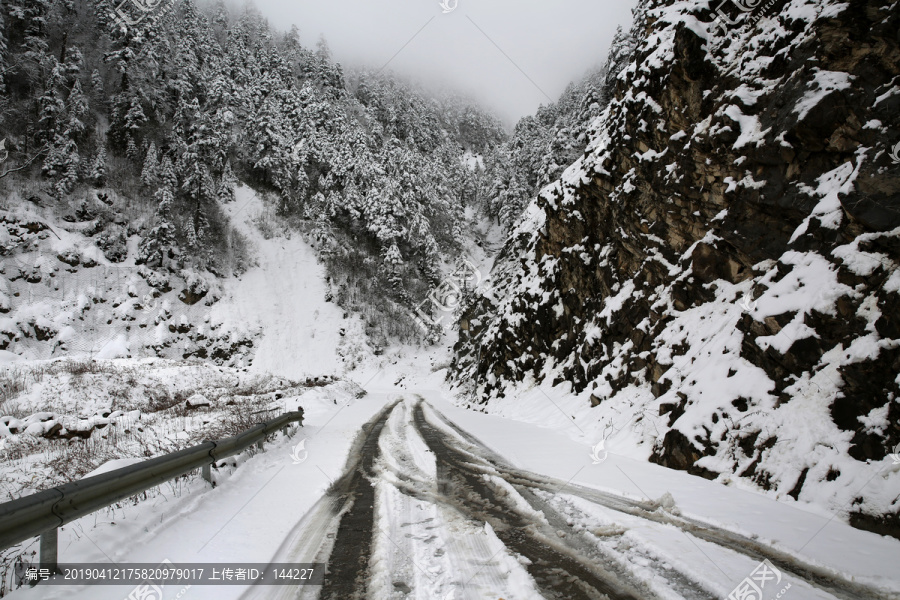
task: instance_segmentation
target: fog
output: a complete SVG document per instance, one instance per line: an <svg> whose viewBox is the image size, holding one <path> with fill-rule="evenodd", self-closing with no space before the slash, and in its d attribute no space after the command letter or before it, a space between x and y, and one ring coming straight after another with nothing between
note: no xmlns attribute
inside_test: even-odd
<svg viewBox="0 0 900 600"><path fill-rule="evenodd" d="M603 62L617 26L629 27L634 0L569 0L535 1L493 0L478 2L471 0L443 0L450 12L445 12L438 0L384 0L364 2L359 0L258 0L254 2L275 28L286 31L296 24L304 44L312 46L324 35L335 60L346 65L361 64L414 78L430 86L445 86L473 96L511 125L524 115L533 113L540 104L556 100L567 84Z"/></svg>

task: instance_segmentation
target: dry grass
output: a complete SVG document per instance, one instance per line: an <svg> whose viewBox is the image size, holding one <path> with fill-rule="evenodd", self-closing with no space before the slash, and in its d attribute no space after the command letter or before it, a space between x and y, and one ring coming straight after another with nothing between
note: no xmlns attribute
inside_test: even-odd
<svg viewBox="0 0 900 600"><path fill-rule="evenodd" d="M0 550L0 598L23 586L17 584L16 569L17 562L19 565L19 572L37 562L38 558L37 553L37 538L29 544L24 546L18 546L11 548Z"/></svg>
<svg viewBox="0 0 900 600"><path fill-rule="evenodd" d="M14 370L0 373L0 415L11 415L15 416L17 406L12 402L18 395L27 390L28 386L27 379L27 374Z"/></svg>
<svg viewBox="0 0 900 600"><path fill-rule="evenodd" d="M95 360L84 359L82 360L63 360L53 363L51 372L56 373L67 373L77 376L88 374L113 373L118 371L117 367Z"/></svg>
<svg viewBox="0 0 900 600"><path fill-rule="evenodd" d="M19 418L26 415L19 408L16 398L29 390L33 384L40 383L50 371L46 365L38 365L27 367L22 367L17 365L0 370L0 416L12 416Z"/></svg>

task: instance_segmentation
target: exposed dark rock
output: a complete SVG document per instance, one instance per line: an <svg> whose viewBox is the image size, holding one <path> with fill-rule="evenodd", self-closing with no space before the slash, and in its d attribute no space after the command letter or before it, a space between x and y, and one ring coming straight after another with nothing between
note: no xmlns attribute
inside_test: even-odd
<svg viewBox="0 0 900 600"><path fill-rule="evenodd" d="M198 292L193 291L188 289L183 289L179 296L179 300L185 304L189 305L193 305L203 299L207 294L205 290Z"/></svg>
<svg viewBox="0 0 900 600"><path fill-rule="evenodd" d="M670 468L687 471L692 474L713 480L718 474L694 465L704 455L680 432L674 429L667 432L664 439L661 452L650 457L650 461Z"/></svg>
<svg viewBox="0 0 900 600"><path fill-rule="evenodd" d="M850 524L855 527L882 535L891 536L900 539L900 513L896 513L877 516L859 512L850 512Z"/></svg>
<svg viewBox="0 0 900 600"><path fill-rule="evenodd" d="M78 266L81 262L78 254L71 250L69 250L61 254L57 255L57 259L62 262L71 266Z"/></svg>

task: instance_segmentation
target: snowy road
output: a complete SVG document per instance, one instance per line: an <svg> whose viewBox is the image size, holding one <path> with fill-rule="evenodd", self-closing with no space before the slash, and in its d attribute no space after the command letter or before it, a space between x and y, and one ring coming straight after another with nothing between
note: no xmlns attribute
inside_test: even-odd
<svg viewBox="0 0 900 600"><path fill-rule="evenodd" d="M294 438L279 436L211 488L199 479L188 484L191 490L92 514L60 530L61 561L97 563L237 563L325 563L329 569L324 586L165 586L164 600L313 599L515 600L541 598L725 599L766 558L778 572L761 597L734 596L753 600L900 599L900 585L893 574L900 546L896 540L855 529L827 514L612 453L600 463L591 462L590 446L567 438L556 431L453 406L426 376L411 391L395 387L396 372L368 378L370 393L362 399L315 389L302 398L308 420ZM23 600L124 600L133 586L40 586L18 589L11 597ZM309 454L299 464L294 457L301 441Z"/></svg>
<svg viewBox="0 0 900 600"><path fill-rule="evenodd" d="M871 589L833 571L804 562L791 555L738 534L684 518L664 502L634 501L517 469L456 426L416 395L408 395L384 408L362 428L352 447L346 471L287 537L273 562L321 562L329 564L325 584L321 587L260 587L249 590L244 598L402 598L458 600L492 598L609 598L613 599L676 598L717 599L734 584L720 572L696 570L684 564L670 538L673 528L704 554L713 559L738 554L757 562L767 559L780 571L777 582L768 581L767 598L787 586L791 598L889 598L897 596Z"/></svg>

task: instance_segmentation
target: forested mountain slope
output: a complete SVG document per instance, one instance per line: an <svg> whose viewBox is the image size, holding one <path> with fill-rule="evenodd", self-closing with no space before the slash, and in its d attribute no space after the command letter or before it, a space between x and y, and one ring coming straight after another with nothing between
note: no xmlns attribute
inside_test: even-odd
<svg viewBox="0 0 900 600"><path fill-rule="evenodd" d="M533 384L559 385L592 406L589 419L612 426L661 464L727 482L737 476L779 496L823 503L858 526L900 536L897 470L887 456L900 441L900 200L900 159L895 146L900 140L900 52L897 35L900 15L894 2L794 0L741 10L726 3L719 24L706 1L644 0L637 9L635 48L628 65L618 74L610 104L590 126L586 151L530 204L496 263L494 296L474 299L464 315L453 375L476 403L509 408Z"/></svg>
<svg viewBox="0 0 900 600"><path fill-rule="evenodd" d="M535 115L522 118L516 125L510 138L497 146L485 157L484 192L486 214L494 218L507 231L513 227L530 200L544 187L559 178L565 168L581 155L588 143L587 128L609 103L616 77L631 56L636 31L624 32L620 26L614 38L606 61L566 88L556 102L540 106Z"/></svg>
<svg viewBox="0 0 900 600"><path fill-rule="evenodd" d="M113 16L120 3L109 0L12 0L3 3L0 25L0 132L6 143L0 181L5 209L34 205L79 226L102 252L93 262L137 264L146 283L164 293L174 277L189 284L188 302L214 301L215 278L244 271L253 257L223 215L222 206L232 201L238 179L264 193L276 211L278 226L304 230L317 244L328 269L334 300L365 317L368 335L380 346L390 339L414 339L423 336L408 314L415 301L438 282L442 263L458 252L466 226L465 208L476 202L478 173L465 165L465 155L485 152L505 136L497 119L458 97L436 100L383 72L346 72L332 60L324 40L313 50L300 45L297 31L276 33L250 4L234 14L221 2L198 5L191 0L164 1L127 27ZM33 218L9 215L7 221L12 237ZM30 248L11 242L1 251L6 258L18 258Z"/></svg>

